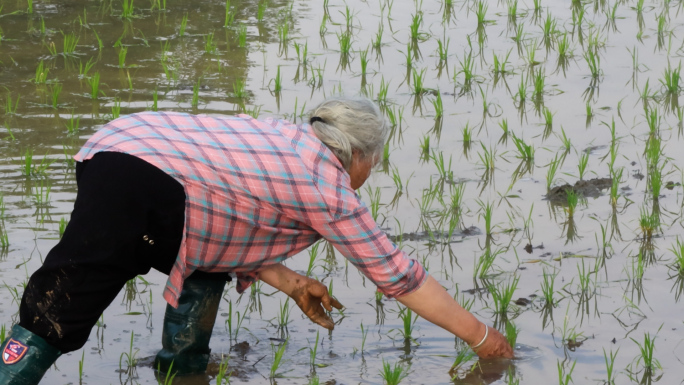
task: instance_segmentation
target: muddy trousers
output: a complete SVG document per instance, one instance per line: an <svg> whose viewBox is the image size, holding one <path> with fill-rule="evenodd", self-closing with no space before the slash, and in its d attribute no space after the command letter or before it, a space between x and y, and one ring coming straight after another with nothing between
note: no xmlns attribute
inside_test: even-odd
<svg viewBox="0 0 684 385"><path fill-rule="evenodd" d="M127 281L154 268L168 275L174 263L180 244L184 226L185 194L182 185L164 172L140 159L123 153L103 152L95 155L91 160L77 164L76 172L78 191L72 215L61 240L48 254L43 265L30 278L20 305L20 326L42 338L51 346L64 353L80 349L87 340L91 330L103 312L115 298ZM210 274L197 271L186 280L214 280L224 283L231 278L226 274Z"/></svg>

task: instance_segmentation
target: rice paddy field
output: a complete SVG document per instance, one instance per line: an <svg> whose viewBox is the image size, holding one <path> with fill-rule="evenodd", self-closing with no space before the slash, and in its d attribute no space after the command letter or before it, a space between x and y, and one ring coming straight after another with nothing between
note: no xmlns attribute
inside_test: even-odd
<svg viewBox="0 0 684 385"><path fill-rule="evenodd" d="M83 349L61 357L45 376L43 384L396 384L397 377L404 384L679 384L684 372L684 307L680 301L684 286L682 159L684 107L680 106L684 8L682 0L414 0L310 0L200 1L154 0L50 1L0 0L0 301L0 323L5 331L18 321L18 305L24 285L59 238L69 218L76 192L73 156L83 143L106 122L125 114L147 110L181 111L199 114L238 114L306 122L308 109L331 95L362 95L377 101L393 127L381 164L359 193L391 240L422 264L462 305L507 335L518 356L513 361L478 361L463 342L375 293L375 287L324 242L287 261L287 266L321 280L347 308L332 315L338 324L332 333L314 326L286 296L260 283L240 297L231 285L225 291L211 343L213 357L207 375L172 379L156 376L150 364L161 345L164 275L154 272L129 282L98 323Z"/></svg>

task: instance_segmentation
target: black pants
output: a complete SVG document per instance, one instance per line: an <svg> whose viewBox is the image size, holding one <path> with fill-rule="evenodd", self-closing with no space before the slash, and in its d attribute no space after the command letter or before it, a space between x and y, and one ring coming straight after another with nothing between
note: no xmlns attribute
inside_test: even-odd
<svg viewBox="0 0 684 385"><path fill-rule="evenodd" d="M61 240L48 254L43 265L31 276L24 293L20 307L20 326L36 334L64 353L79 349L85 344L93 326L127 281L154 268L166 274L170 272L179 250L184 224L185 196L183 186L174 179L154 166L134 156L112 152L103 152L95 155L91 160L77 164L76 172L78 191L71 218ZM210 274L197 271L190 278L230 280L227 274Z"/></svg>

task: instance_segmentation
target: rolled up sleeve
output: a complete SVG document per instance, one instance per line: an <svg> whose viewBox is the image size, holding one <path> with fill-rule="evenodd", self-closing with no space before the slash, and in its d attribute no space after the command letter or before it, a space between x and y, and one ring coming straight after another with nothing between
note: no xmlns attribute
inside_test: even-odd
<svg viewBox="0 0 684 385"><path fill-rule="evenodd" d="M315 229L368 278L377 286L379 290L389 298L400 297L415 291L426 281L428 274L421 264L416 260L412 259L389 240L385 233L381 231L364 204L362 204L350 214L331 222L316 225Z"/></svg>

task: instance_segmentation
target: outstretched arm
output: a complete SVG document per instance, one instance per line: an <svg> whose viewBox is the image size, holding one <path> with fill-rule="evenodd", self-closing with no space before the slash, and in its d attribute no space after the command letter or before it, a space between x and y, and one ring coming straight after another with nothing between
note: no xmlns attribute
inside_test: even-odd
<svg viewBox="0 0 684 385"><path fill-rule="evenodd" d="M424 284L418 289L406 295L397 298L397 300L414 311L423 318L437 325L459 337L472 346L479 344L487 333L487 338L484 343L474 350L482 358L502 357L513 358L513 351L504 336L495 329L487 326L475 318L475 316L459 305L433 277L429 276Z"/></svg>
<svg viewBox="0 0 684 385"><path fill-rule="evenodd" d="M293 299L307 317L308 317L315 323L331 331L334 327L334 321L326 314L324 310L332 311L332 308L342 309L343 306L335 299L330 296L327 289L323 284L316 280L299 274L279 263L258 270L260 279L275 288L283 292Z"/></svg>

